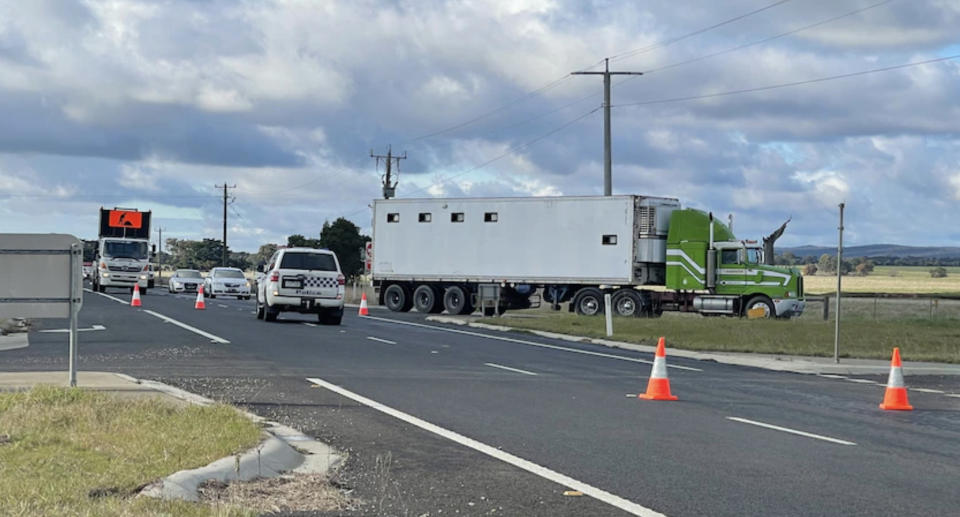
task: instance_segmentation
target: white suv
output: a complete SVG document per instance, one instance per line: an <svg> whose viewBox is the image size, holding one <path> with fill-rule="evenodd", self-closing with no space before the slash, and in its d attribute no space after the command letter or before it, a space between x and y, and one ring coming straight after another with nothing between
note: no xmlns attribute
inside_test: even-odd
<svg viewBox="0 0 960 517"><path fill-rule="evenodd" d="M265 268L257 268L264 273L257 281L257 318L274 322L280 312L293 312L317 314L319 322L324 324L339 325L343 317L345 285L345 279L336 256L333 252L325 249L299 248L285 248L277 251L270 259Z"/></svg>

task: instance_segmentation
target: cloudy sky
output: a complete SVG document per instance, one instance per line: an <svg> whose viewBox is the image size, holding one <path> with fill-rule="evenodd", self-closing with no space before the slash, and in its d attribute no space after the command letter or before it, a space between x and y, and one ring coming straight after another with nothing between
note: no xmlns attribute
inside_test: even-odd
<svg viewBox="0 0 960 517"><path fill-rule="evenodd" d="M223 206L215 184L235 185L229 210L230 248L250 251L294 233L316 236L323 222L343 215L368 230L370 200L380 195L379 174L369 152L404 151L398 197L590 195L602 194L602 82L599 76L570 76L573 70L597 70L607 56L612 69L647 72L643 77L616 77L613 90L614 193L672 196L688 206L734 215L737 235L755 239L793 217L781 245L828 244L836 241L837 203L847 202L845 243L858 244L957 245L960 235L960 59L898 67L960 54L960 2L953 0L735 0L719 2L688 0L482 0L440 1L226 0L104 1L0 0L0 232L65 232L93 239L100 205L151 209L166 238L219 238ZM814 82L809 81L892 67L885 71Z"/></svg>

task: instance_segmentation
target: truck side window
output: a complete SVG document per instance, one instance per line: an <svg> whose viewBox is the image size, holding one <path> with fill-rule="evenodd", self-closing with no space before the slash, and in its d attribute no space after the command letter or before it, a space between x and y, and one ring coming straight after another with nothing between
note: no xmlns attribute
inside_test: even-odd
<svg viewBox="0 0 960 517"><path fill-rule="evenodd" d="M721 250L721 263L726 264L738 264L738 250L734 249Z"/></svg>
<svg viewBox="0 0 960 517"><path fill-rule="evenodd" d="M455 213L451 213L451 222L457 223L461 223L464 222L464 213L460 212L453 212Z"/></svg>
<svg viewBox="0 0 960 517"><path fill-rule="evenodd" d="M496 212L486 212L484 217L484 221L487 222L498 222L498 213Z"/></svg>
<svg viewBox="0 0 960 517"><path fill-rule="evenodd" d="M432 214L428 212L422 212L424 213L419 213L419 222L423 223L427 223L431 222L432 218Z"/></svg>
<svg viewBox="0 0 960 517"><path fill-rule="evenodd" d="M390 223L398 223L399 221L399 213L388 213L387 216L387 222Z"/></svg>

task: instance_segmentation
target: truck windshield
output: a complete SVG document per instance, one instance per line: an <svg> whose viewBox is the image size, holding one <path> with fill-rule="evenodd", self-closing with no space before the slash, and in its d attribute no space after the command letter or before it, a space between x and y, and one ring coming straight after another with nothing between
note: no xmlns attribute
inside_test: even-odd
<svg viewBox="0 0 960 517"><path fill-rule="evenodd" d="M746 262L749 264L761 264L763 260L763 256L761 248L746 248Z"/></svg>
<svg viewBox="0 0 960 517"><path fill-rule="evenodd" d="M109 240L104 242L104 256L112 258L127 258L139 260L143 260L147 258L148 248L146 242L138 241L115 241Z"/></svg>
<svg viewBox="0 0 960 517"><path fill-rule="evenodd" d="M332 255L324 253L285 253L280 264L280 268L285 269L315 270L326 271L337 271L336 263Z"/></svg>

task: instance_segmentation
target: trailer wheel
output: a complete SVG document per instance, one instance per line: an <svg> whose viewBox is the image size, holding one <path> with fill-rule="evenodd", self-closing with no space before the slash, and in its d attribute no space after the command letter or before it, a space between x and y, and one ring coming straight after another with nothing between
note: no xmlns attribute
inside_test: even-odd
<svg viewBox="0 0 960 517"><path fill-rule="evenodd" d="M470 301L468 292L462 286L452 286L446 289L443 298L443 306L449 314L469 314L473 311L473 307Z"/></svg>
<svg viewBox="0 0 960 517"><path fill-rule="evenodd" d="M640 316L643 308L643 302L639 293L632 289L621 289L614 294L612 300L612 307L614 315L626 317L636 317Z"/></svg>
<svg viewBox="0 0 960 517"><path fill-rule="evenodd" d="M603 294L599 289L593 288L583 288L574 297L573 303L576 313L581 315L592 316L598 315L604 313L604 299Z"/></svg>
<svg viewBox="0 0 960 517"><path fill-rule="evenodd" d="M408 292L404 287L399 284L392 284L385 289L384 298L384 305L390 310L394 312L405 312L409 311L413 304Z"/></svg>
<svg viewBox="0 0 960 517"><path fill-rule="evenodd" d="M431 286L426 284L422 284L416 288L413 294L413 305L416 310L421 313L438 313L443 311L443 304L441 300L441 295L438 290Z"/></svg>
<svg viewBox="0 0 960 517"><path fill-rule="evenodd" d="M760 294L749 299L742 309L742 316L746 316L749 310L756 309L764 309L764 314L763 318L772 318L776 317L775 308L771 300L766 296Z"/></svg>

